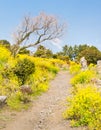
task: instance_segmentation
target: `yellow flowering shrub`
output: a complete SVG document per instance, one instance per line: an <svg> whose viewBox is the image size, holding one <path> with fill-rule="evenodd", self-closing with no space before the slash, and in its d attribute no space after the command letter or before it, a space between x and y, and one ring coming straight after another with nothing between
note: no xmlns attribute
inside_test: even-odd
<svg viewBox="0 0 101 130"><path fill-rule="evenodd" d="M67 109L64 113L64 115L63 113L64 118L69 119L71 119L71 125L74 126L88 126L89 130L100 130L101 128L101 96L100 92L98 92L97 88L93 86L87 86L83 88L78 88L77 94L73 95L67 99Z"/></svg>
<svg viewBox="0 0 101 130"><path fill-rule="evenodd" d="M15 77L14 78L9 80L9 79L3 79L2 82L0 83L0 95L6 95L6 96L10 97L12 93L15 93L15 92L20 90L19 83L18 82L18 80ZM15 79L14 79L15 78Z"/></svg>
<svg viewBox="0 0 101 130"><path fill-rule="evenodd" d="M58 67L62 67L67 63L65 61L58 59L50 59L50 62L54 65Z"/></svg>
<svg viewBox="0 0 101 130"><path fill-rule="evenodd" d="M19 110L24 109L28 109L28 108L30 105L30 103L25 103L23 103L28 101L29 102L29 101L31 97L30 95L21 93L20 91L15 92L17 93L12 93L12 95L7 99L7 103L10 108L18 111Z"/></svg>
<svg viewBox="0 0 101 130"><path fill-rule="evenodd" d="M66 63L61 60L55 59L51 59L41 58L30 56L23 54L18 54L15 58L11 56L11 55L10 51L3 47L0 47L0 95L5 95L8 97L7 100L7 104L10 108L14 109L19 110L22 108L26 108L27 107L29 103L27 102L35 96L40 94L43 92L47 91L49 86L48 84L50 79L54 78L54 77L58 71L59 71L60 67L64 66ZM22 83L24 85L28 85L31 87L32 93L30 94L22 93L21 88ZM33 70L35 71L30 71Z"/></svg>
<svg viewBox="0 0 101 130"><path fill-rule="evenodd" d="M13 73L12 68L15 64L15 60L14 59L11 55L11 53L7 48L0 46L0 95L4 95L11 96L9 95L18 89L18 81L16 77Z"/></svg>
<svg viewBox="0 0 101 130"><path fill-rule="evenodd" d="M61 68L67 63L63 61L58 59L54 59L40 58L27 55L23 54L18 54L15 58L11 56L11 53L7 48L0 46L0 95L5 95L8 97L7 100L7 105L14 109L20 109L25 107L28 106L28 102L26 105L25 102L26 102L30 99L39 94L48 90L48 84L50 79L54 78L54 77L60 69ZM28 85L31 87L32 93L30 94L26 94L21 92L21 88L20 88L22 84L27 85ZM32 71L33 70L35 71Z"/></svg>
<svg viewBox="0 0 101 130"><path fill-rule="evenodd" d="M84 71L77 69L76 71L75 67L76 67L75 63L72 62L72 64L70 70L72 72L76 72L72 74L75 74L71 80L72 87L71 92L71 97L70 95L67 99L67 109L63 114L64 118L66 119L70 119L71 121L71 126L85 126L90 130L101 130L101 94L95 85L91 83L91 80L94 78L98 77L96 70L96 66L92 64L89 65L87 70ZM78 70L78 73L77 71Z"/></svg>
<svg viewBox="0 0 101 130"><path fill-rule="evenodd" d="M93 71L89 70L84 70L86 71L80 71L80 73L79 73L72 78L71 81L71 83L74 87L76 84L80 84L89 83L93 77L94 78L96 75L97 74Z"/></svg>
<svg viewBox="0 0 101 130"><path fill-rule="evenodd" d="M71 61L70 64L70 68L69 69L71 74L75 74L79 73L80 69L81 69L81 65L75 62Z"/></svg>
<svg viewBox="0 0 101 130"><path fill-rule="evenodd" d="M49 79L50 79L52 78L48 75L50 75L53 77L51 74L48 74L50 73L46 70L43 70L38 67L35 71L35 73L33 73L33 74L28 77L30 78L26 81L27 82L25 83L30 85L33 92L32 96L33 95L36 95L47 90L48 89L48 85Z"/></svg>
<svg viewBox="0 0 101 130"><path fill-rule="evenodd" d="M9 59L7 58L10 58L11 54L9 50L7 48L0 46L0 61L5 62Z"/></svg>
<svg viewBox="0 0 101 130"><path fill-rule="evenodd" d="M6 48L1 46L0 47L0 70L4 67L11 55L10 51Z"/></svg>

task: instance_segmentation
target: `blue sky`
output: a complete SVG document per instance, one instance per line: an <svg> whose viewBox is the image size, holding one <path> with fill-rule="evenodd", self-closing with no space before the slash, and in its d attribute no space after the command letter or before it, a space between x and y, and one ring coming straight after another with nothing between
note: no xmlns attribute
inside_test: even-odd
<svg viewBox="0 0 101 130"><path fill-rule="evenodd" d="M5 39L11 42L12 42L12 34L16 28L17 26L22 20L25 15L30 14L33 16L35 16L39 14L39 13L43 11L49 14L53 14L57 16L62 20L66 21L67 23L67 31L59 44L61 46L65 45L65 44L69 45L80 44L87 44L96 46L97 48L101 50L101 0L49 0L51 1L47 0L0 0L0 39ZM53 48L53 51L57 51L60 49L59 48L55 46L51 48ZM49 45L50 49L52 45Z"/></svg>

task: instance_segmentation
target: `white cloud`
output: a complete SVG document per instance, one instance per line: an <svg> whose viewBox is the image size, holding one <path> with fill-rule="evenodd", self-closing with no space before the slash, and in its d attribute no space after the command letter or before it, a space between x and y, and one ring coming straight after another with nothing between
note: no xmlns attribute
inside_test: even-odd
<svg viewBox="0 0 101 130"><path fill-rule="evenodd" d="M55 40L51 40L51 43L56 46L60 49L62 49L61 43L63 42L59 39L57 38L53 39Z"/></svg>

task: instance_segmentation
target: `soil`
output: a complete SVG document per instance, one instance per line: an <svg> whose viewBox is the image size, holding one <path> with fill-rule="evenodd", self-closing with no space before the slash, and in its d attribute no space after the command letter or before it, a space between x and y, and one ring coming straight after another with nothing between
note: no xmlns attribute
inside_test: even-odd
<svg viewBox="0 0 101 130"><path fill-rule="evenodd" d="M55 79L50 82L50 86L48 91L40 96L35 100L33 102L33 106L28 110L16 113L14 112L9 113L9 115L6 114L6 111L4 114L5 119L0 121L0 125L2 130L85 130L85 128L74 128L70 127L70 124L68 120L64 120L62 114L66 108L66 99L68 95L69 97L69 91L71 87L70 82L69 84L71 76L68 71L60 71L57 75ZM12 120L9 120L9 118L11 119L12 117ZM7 115L8 117L7 119ZM2 117L3 119L3 116Z"/></svg>

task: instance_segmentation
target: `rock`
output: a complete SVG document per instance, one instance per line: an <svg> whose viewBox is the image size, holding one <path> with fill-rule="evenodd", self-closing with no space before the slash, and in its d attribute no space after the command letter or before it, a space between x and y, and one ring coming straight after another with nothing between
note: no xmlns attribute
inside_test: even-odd
<svg viewBox="0 0 101 130"><path fill-rule="evenodd" d="M20 89L20 90L23 94L28 93L26 94L31 94L32 92L32 90L30 86L28 85L22 85Z"/></svg>
<svg viewBox="0 0 101 130"><path fill-rule="evenodd" d="M98 60L97 63L97 71L100 75L101 73L101 60Z"/></svg>
<svg viewBox="0 0 101 130"><path fill-rule="evenodd" d="M91 80L91 84L92 82L95 86L96 84L97 89L98 87L100 92L101 92L101 80L100 79L92 78Z"/></svg>
<svg viewBox="0 0 101 130"><path fill-rule="evenodd" d="M93 78L91 79L91 83L96 84L97 84L97 80L99 79Z"/></svg>
<svg viewBox="0 0 101 130"><path fill-rule="evenodd" d="M91 81L94 85L95 84L101 85L101 80L96 78L92 78Z"/></svg>
<svg viewBox="0 0 101 130"><path fill-rule="evenodd" d="M0 105L5 104L6 98L7 100L7 96L0 96Z"/></svg>
<svg viewBox="0 0 101 130"><path fill-rule="evenodd" d="M97 85L101 85L101 80L99 78L97 81Z"/></svg>
<svg viewBox="0 0 101 130"><path fill-rule="evenodd" d="M80 65L81 63L82 70L86 70L87 68L87 59L86 61L85 57L82 57L80 60Z"/></svg>

